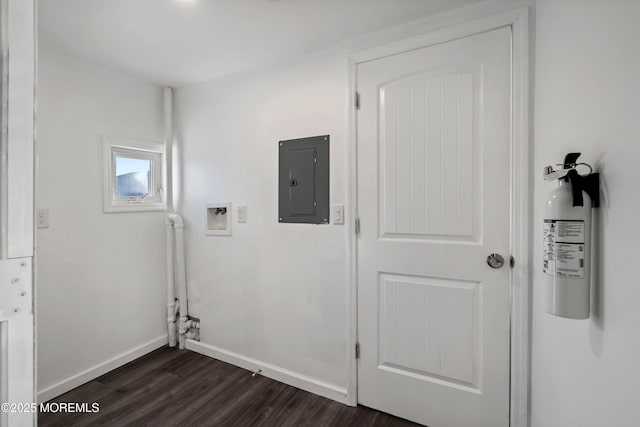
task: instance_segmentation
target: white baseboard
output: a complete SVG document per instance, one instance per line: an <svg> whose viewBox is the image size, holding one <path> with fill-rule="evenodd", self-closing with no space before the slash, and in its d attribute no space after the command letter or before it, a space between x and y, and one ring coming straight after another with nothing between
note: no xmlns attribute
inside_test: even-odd
<svg viewBox="0 0 640 427"><path fill-rule="evenodd" d="M207 344L188 339L186 341L186 348L193 351L251 371L255 371L261 369L260 375L264 376L289 385L339 402L344 404L348 404L347 393L347 389L330 384L304 375L245 356Z"/></svg>
<svg viewBox="0 0 640 427"><path fill-rule="evenodd" d="M167 344L168 342L168 335L163 335L106 361L46 388L39 391L37 395L39 403L45 402L90 381L154 350Z"/></svg>

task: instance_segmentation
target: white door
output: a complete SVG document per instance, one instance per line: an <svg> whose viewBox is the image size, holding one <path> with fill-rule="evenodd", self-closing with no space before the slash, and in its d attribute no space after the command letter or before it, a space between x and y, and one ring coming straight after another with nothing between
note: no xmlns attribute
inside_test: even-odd
<svg viewBox="0 0 640 427"><path fill-rule="evenodd" d="M432 427L501 427L509 424L510 320L510 100L511 28L503 28L357 65L357 83L360 100L358 115L358 209L361 227L358 246L358 334L360 357L358 364L358 402ZM488 266L487 257L494 252L503 256L506 265L499 269Z"/></svg>
<svg viewBox="0 0 640 427"><path fill-rule="evenodd" d="M22 0L0 0L0 32L2 42L0 98L1 106L0 127L2 131L0 142L1 159L0 166L0 345L0 426L18 427L35 425L35 414L30 404L35 403L34 364L33 291L32 268L33 261L34 135L35 21L35 2Z"/></svg>

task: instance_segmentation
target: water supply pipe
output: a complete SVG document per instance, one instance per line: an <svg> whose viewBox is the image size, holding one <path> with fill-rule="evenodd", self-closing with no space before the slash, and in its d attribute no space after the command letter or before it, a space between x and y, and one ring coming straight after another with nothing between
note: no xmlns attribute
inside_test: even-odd
<svg viewBox="0 0 640 427"><path fill-rule="evenodd" d="M164 186L165 200L167 212L172 213L174 208L173 202L173 88L166 86L163 91L164 109L164 135L165 155L164 175L165 179Z"/></svg>
<svg viewBox="0 0 640 427"><path fill-rule="evenodd" d="M168 213L165 220L167 300L167 314L169 346L174 348L177 342L179 348L184 349L187 338L197 339L199 335L199 323L188 319L187 288L183 231L184 223L181 216L173 212L173 160L172 156L173 150L173 88L165 87L163 92L164 98L164 113L165 179L164 188L167 211ZM176 283L178 294L178 299L176 299ZM175 324L178 318L178 325Z"/></svg>
<svg viewBox="0 0 640 427"><path fill-rule="evenodd" d="M174 240L174 226L173 221L168 215L165 219L166 268L167 304L167 313L168 339L170 347L175 347L177 343L177 330L176 319L179 309L179 305L175 296L175 267ZM164 137L165 153L164 172L165 182L163 183L165 196L166 207L168 212L172 212L173 208L172 180L172 154L173 132L173 90L170 86L163 89L164 117Z"/></svg>
<svg viewBox="0 0 640 427"><path fill-rule="evenodd" d="M175 241L175 255L176 275L178 292L179 314L178 339L178 345L180 349L185 349L186 335L189 330L186 273L183 229L184 231L184 223L182 217L177 214L168 214L167 217L173 226Z"/></svg>
<svg viewBox="0 0 640 427"><path fill-rule="evenodd" d="M176 316L178 307L176 303L175 291L174 248L174 235L173 224L167 215L165 222L166 261L167 300L167 315L169 346L171 347L175 347L177 343L177 335Z"/></svg>

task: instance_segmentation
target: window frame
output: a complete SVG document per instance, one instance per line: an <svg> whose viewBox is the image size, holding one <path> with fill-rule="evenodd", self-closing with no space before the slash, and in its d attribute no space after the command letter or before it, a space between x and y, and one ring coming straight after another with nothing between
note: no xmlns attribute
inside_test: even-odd
<svg viewBox="0 0 640 427"><path fill-rule="evenodd" d="M166 210L165 185L165 149L162 143L104 136L103 141L103 207L104 213L162 211ZM132 196L126 197L118 196L116 190L116 157L124 157L150 161L149 186L151 190L148 196Z"/></svg>

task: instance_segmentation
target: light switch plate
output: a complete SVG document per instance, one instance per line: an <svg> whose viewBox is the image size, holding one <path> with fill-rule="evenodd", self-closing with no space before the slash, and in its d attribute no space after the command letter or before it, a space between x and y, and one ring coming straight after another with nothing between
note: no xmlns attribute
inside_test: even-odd
<svg viewBox="0 0 640 427"><path fill-rule="evenodd" d="M37 228L49 228L50 224L49 219L49 209L47 208L38 208L37 211L36 219L37 223Z"/></svg>
<svg viewBox="0 0 640 427"><path fill-rule="evenodd" d="M333 224L338 225L343 225L344 223L344 206L342 205L334 205L332 208L332 220Z"/></svg>
<svg viewBox="0 0 640 427"><path fill-rule="evenodd" d="M238 206L237 209L237 222L240 223L246 223L247 221L247 206Z"/></svg>

